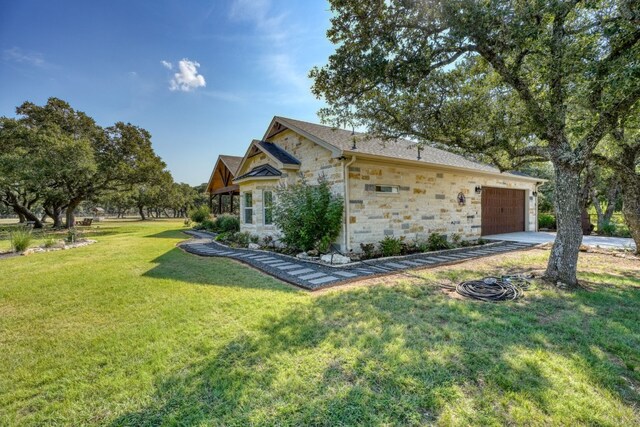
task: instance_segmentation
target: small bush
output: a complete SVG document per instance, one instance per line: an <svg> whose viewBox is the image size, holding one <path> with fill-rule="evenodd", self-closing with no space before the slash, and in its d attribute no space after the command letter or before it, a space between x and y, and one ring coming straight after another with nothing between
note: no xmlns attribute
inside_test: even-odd
<svg viewBox="0 0 640 427"><path fill-rule="evenodd" d="M598 228L598 234L604 235L607 236L615 236L617 232L617 227L615 223L611 222L605 222L599 230Z"/></svg>
<svg viewBox="0 0 640 427"><path fill-rule="evenodd" d="M223 232L216 236L215 240L228 244L235 247L247 247L249 243L254 240L258 241L257 236L253 236L248 232Z"/></svg>
<svg viewBox="0 0 640 427"><path fill-rule="evenodd" d="M46 248L50 248L56 245L57 241L54 236L46 236L43 241L43 246Z"/></svg>
<svg viewBox="0 0 640 427"><path fill-rule="evenodd" d="M540 213L538 217L538 225L539 229L555 229L556 227L556 220L555 216L551 214L541 213Z"/></svg>
<svg viewBox="0 0 640 427"><path fill-rule="evenodd" d="M11 233L10 237L11 245L12 249L16 252L21 252L27 249L31 243L32 239L32 235L31 230L23 228L19 228Z"/></svg>
<svg viewBox="0 0 640 427"><path fill-rule="evenodd" d="M278 202L274 207L274 223L282 232L281 241L292 249L307 251L313 249L325 252L340 233L343 217L343 205L341 196L332 194L328 183L321 179L318 185L310 185L304 182L294 185L283 187L277 191Z"/></svg>
<svg viewBox="0 0 640 427"><path fill-rule="evenodd" d="M65 239L66 242L70 243L74 243L80 238L81 234L77 229L68 229L67 235Z"/></svg>
<svg viewBox="0 0 640 427"><path fill-rule="evenodd" d="M216 241L226 242L229 240L229 236L233 233L226 232L222 232L222 233L217 234L215 238Z"/></svg>
<svg viewBox="0 0 640 427"><path fill-rule="evenodd" d="M201 229L203 229L209 231L216 231L216 222L209 219L206 219L200 223Z"/></svg>
<svg viewBox="0 0 640 427"><path fill-rule="evenodd" d="M375 245L376 244L370 243L361 243L360 245L362 252L362 259L369 259L374 258L376 254Z"/></svg>
<svg viewBox="0 0 640 427"><path fill-rule="evenodd" d="M462 236L460 234L456 233L454 233L451 237L451 241L455 246L459 246L462 240Z"/></svg>
<svg viewBox="0 0 640 427"><path fill-rule="evenodd" d="M253 234L251 236L250 234L250 239L251 243L258 244L260 240L260 236Z"/></svg>
<svg viewBox="0 0 640 427"><path fill-rule="evenodd" d="M439 250L450 249L452 245L448 242L446 237L447 236L435 233L430 235L427 241L427 246L429 251L435 251Z"/></svg>
<svg viewBox="0 0 640 427"><path fill-rule="evenodd" d="M240 223L238 217L231 215L222 215L216 219L216 227L218 231L222 233L229 232L236 232L240 230Z"/></svg>
<svg viewBox="0 0 640 427"><path fill-rule="evenodd" d="M188 227L190 227L192 223L192 220L189 218L185 218L184 221L184 225Z"/></svg>
<svg viewBox="0 0 640 427"><path fill-rule="evenodd" d="M273 237L274 236L268 235L262 238L262 246L265 247L275 247L275 241Z"/></svg>
<svg viewBox="0 0 640 427"><path fill-rule="evenodd" d="M393 256L400 255L402 251L402 243L403 243L401 238L395 238L390 236L386 236L379 244L382 255L386 257L389 256Z"/></svg>
<svg viewBox="0 0 640 427"><path fill-rule="evenodd" d="M235 232L230 235L230 241L242 247L246 247L249 243L251 238L251 234L248 232Z"/></svg>
<svg viewBox="0 0 640 427"><path fill-rule="evenodd" d="M210 218L210 214L208 206L204 205L201 205L201 206L197 208L190 211L189 214L190 219L195 222L200 223L201 223Z"/></svg>

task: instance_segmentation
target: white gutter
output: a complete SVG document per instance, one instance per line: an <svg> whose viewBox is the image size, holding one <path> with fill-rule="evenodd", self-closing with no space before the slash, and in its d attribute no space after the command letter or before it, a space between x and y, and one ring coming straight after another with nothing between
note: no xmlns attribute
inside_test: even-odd
<svg viewBox="0 0 640 427"><path fill-rule="evenodd" d="M349 226L349 218L350 212L349 208L350 204L349 199L349 178L348 169L356 160L356 156L352 155L348 163L343 163L343 172L344 196L345 210L344 233L344 252L347 253L350 251Z"/></svg>

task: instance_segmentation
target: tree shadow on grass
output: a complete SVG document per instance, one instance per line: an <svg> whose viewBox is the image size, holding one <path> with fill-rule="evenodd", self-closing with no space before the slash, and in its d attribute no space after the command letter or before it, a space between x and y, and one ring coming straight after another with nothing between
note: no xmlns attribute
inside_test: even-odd
<svg viewBox="0 0 640 427"><path fill-rule="evenodd" d="M235 261L223 258L207 257L200 257L186 253L178 248L174 248L151 261L157 265L146 272L142 276L158 279L174 280L201 285L211 285L227 287L248 288L253 288L265 290L275 290L285 292L302 292L301 290L271 277L254 269Z"/></svg>
<svg viewBox="0 0 640 427"><path fill-rule="evenodd" d="M189 229L174 229L170 230L166 230L158 233L150 234L143 237L152 238L171 238L175 239L176 238L180 238L187 239L193 237L185 233Z"/></svg>
<svg viewBox="0 0 640 427"><path fill-rule="evenodd" d="M492 304L448 299L429 284L387 287L379 286L324 294L307 303L293 306L281 316L265 316L256 330L248 330L193 366L180 366L173 375L157 378L155 394L148 406L115 419L112 425L155 425L163 423L237 425L337 425L405 425L441 422L448 424L538 424L582 422L594 424L619 424L634 418L632 406L640 401L640 396L622 384L621 375L640 379L640 374L600 356L604 351L624 360L637 349L640 332L633 328L633 319L615 320L619 309L640 311L640 297L636 291L623 289L599 299L584 291L558 295L539 293L527 303ZM608 318L596 315L606 310Z"/></svg>

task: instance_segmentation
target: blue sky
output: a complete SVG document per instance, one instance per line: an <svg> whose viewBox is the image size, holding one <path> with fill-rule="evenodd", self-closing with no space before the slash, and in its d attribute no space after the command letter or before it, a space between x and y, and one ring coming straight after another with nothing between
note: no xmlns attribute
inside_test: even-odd
<svg viewBox="0 0 640 427"><path fill-rule="evenodd" d="M290 0L128 1L0 1L0 115L14 116L16 106L27 100L43 105L50 96L62 98L94 118L100 125L107 126L117 121L131 122L152 132L154 149L168 165L176 181L197 184L207 181L218 154L242 155L251 139L261 138L274 114L318 122L317 111L323 104L310 93L311 82L306 76L311 67L325 64L334 47L325 39L330 17L328 4L324 1Z"/></svg>

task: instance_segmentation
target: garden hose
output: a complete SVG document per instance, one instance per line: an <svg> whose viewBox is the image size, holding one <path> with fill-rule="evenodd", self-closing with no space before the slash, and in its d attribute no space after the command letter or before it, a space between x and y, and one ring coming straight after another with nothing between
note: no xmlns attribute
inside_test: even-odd
<svg viewBox="0 0 640 427"><path fill-rule="evenodd" d="M488 277L478 280L465 281L456 286L456 291L461 295L471 298L487 302L491 302L515 300L523 296L523 289L528 289L529 282L525 276L517 275L515 276L503 276L500 278L492 277Z"/></svg>

